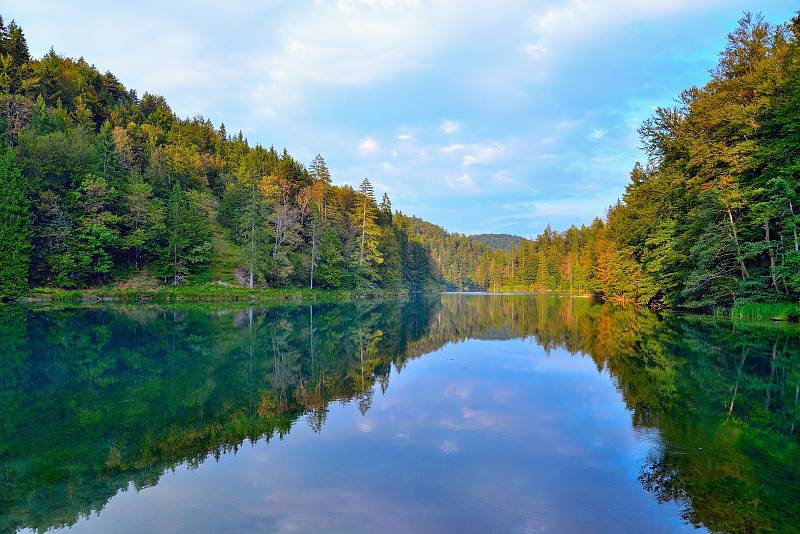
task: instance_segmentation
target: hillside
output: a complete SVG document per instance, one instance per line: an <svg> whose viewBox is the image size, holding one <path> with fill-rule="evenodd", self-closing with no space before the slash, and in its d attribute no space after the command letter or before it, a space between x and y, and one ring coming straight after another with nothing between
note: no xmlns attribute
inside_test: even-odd
<svg viewBox="0 0 800 534"><path fill-rule="evenodd" d="M486 234L478 234L470 235L469 238L474 241L482 243L493 249L510 250L516 247L525 240L525 238L510 234L484 233Z"/></svg>
<svg viewBox="0 0 800 534"><path fill-rule="evenodd" d="M0 249L8 259L0 267L0 299L22 295L31 287L82 288L115 285L147 288L216 282L261 287L306 287L336 289L422 290L440 283L431 263L431 252L401 218L395 218L388 195L377 198L370 180L364 179L358 188L336 185L321 154L306 166L284 150L252 144L239 132L234 134L202 117L178 118L163 97L126 88L111 72L102 73L83 59L73 59L51 51L39 59L31 57L23 29L13 21L7 26L0 16L0 55L3 59L0 100Z"/></svg>

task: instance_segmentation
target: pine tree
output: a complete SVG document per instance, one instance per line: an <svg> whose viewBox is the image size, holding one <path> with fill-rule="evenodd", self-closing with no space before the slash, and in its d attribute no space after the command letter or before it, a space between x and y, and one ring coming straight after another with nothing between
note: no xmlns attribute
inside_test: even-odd
<svg viewBox="0 0 800 534"><path fill-rule="evenodd" d="M252 175L243 162L238 173L238 186L241 190L242 203L236 237L242 245L248 266L248 287L253 288L256 277L262 270L263 258L268 239L266 221L269 214L269 207L268 200L259 186L260 182Z"/></svg>
<svg viewBox="0 0 800 534"><path fill-rule="evenodd" d="M390 199L387 193L384 192L381 202L379 206L379 224L382 226L392 226L392 208Z"/></svg>
<svg viewBox="0 0 800 534"><path fill-rule="evenodd" d="M105 121L102 125L93 143L93 147L95 154L97 170L106 181L115 186L119 184L125 173L117 149L112 127L109 121Z"/></svg>
<svg viewBox="0 0 800 534"><path fill-rule="evenodd" d="M314 180L321 181L327 184L331 184L331 175L324 159L320 154L317 154L313 160L310 167L310 174Z"/></svg>
<svg viewBox="0 0 800 534"><path fill-rule="evenodd" d="M31 255L31 219L28 202L24 189L20 172L15 163L13 151L7 147L0 159L0 298L18 296L28 288L28 273Z"/></svg>
<svg viewBox="0 0 800 534"><path fill-rule="evenodd" d="M373 187L369 180L365 178L360 184L357 205L357 209L355 215L358 225L359 255L359 265L367 272L370 264L380 264L383 260L378 248L378 240L379 230L376 219L377 213Z"/></svg>
<svg viewBox="0 0 800 534"><path fill-rule="evenodd" d="M92 112L86 105L82 97L78 96L75 100L75 108L73 112L73 117L78 128L86 132L93 132L95 129L95 125Z"/></svg>

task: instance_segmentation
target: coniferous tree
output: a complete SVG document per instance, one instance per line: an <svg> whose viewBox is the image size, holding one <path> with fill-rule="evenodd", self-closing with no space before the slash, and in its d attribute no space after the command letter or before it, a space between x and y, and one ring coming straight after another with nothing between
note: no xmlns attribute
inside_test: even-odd
<svg viewBox="0 0 800 534"><path fill-rule="evenodd" d="M13 151L9 148L5 148L0 157L0 259L0 298L17 296L25 292L28 286L28 271L30 266L31 246L31 220L28 203L20 172L16 165Z"/></svg>
<svg viewBox="0 0 800 534"><path fill-rule="evenodd" d="M358 259L358 266L366 273L370 273L373 266L380 264L383 260L378 247L378 241L379 229L377 223L377 212L373 187L369 180L365 178L360 184L354 216L358 229L357 233L359 254Z"/></svg>

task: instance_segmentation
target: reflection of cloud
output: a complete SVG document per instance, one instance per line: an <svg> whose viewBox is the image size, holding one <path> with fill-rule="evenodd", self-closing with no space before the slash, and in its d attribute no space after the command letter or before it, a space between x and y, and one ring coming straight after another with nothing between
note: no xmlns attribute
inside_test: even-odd
<svg viewBox="0 0 800 534"><path fill-rule="evenodd" d="M494 392L493 397L496 402L505 402L511 394L511 392L507 390L500 390Z"/></svg>
<svg viewBox="0 0 800 534"><path fill-rule="evenodd" d="M465 400L469 398L474 388L470 385L463 385L449 384L445 389L443 394L445 398L456 397Z"/></svg>
<svg viewBox="0 0 800 534"><path fill-rule="evenodd" d="M370 421L360 421L356 424L360 432L365 433L369 433L373 431L374 429L374 423Z"/></svg>
<svg viewBox="0 0 800 534"><path fill-rule="evenodd" d="M497 431L507 427L508 420L508 416L497 413L493 413L486 410L477 410L466 408L462 408L461 420L446 419L440 423L442 427L451 430L488 430Z"/></svg>
<svg viewBox="0 0 800 534"><path fill-rule="evenodd" d="M449 440L442 440L438 447L440 451L444 456L448 456L459 453L462 449L455 443Z"/></svg>

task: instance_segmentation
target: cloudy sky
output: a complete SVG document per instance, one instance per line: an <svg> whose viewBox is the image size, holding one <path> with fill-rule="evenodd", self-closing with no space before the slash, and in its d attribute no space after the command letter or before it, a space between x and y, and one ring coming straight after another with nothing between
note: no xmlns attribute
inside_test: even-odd
<svg viewBox="0 0 800 534"><path fill-rule="evenodd" d="M797 8L796 0L577 0L523 1L431 0L247 1L243 0L176 2L113 2L4 0L0 13L7 19L15 18L25 30L32 53L39 56L53 46L58 53L82 57L102 70L112 70L127 87L164 95L180 116L203 115L232 132L241 129L251 142L284 147L306 164L319 152L327 159L336 183L357 184L364 176L392 197L394 206L461 233L508 232L526 236L536 234L548 223L558 229L591 221L622 193L632 164L641 157L635 130L656 105L669 105L682 88L703 83L730 31L745 9L759 9L770 22L786 22Z"/></svg>

